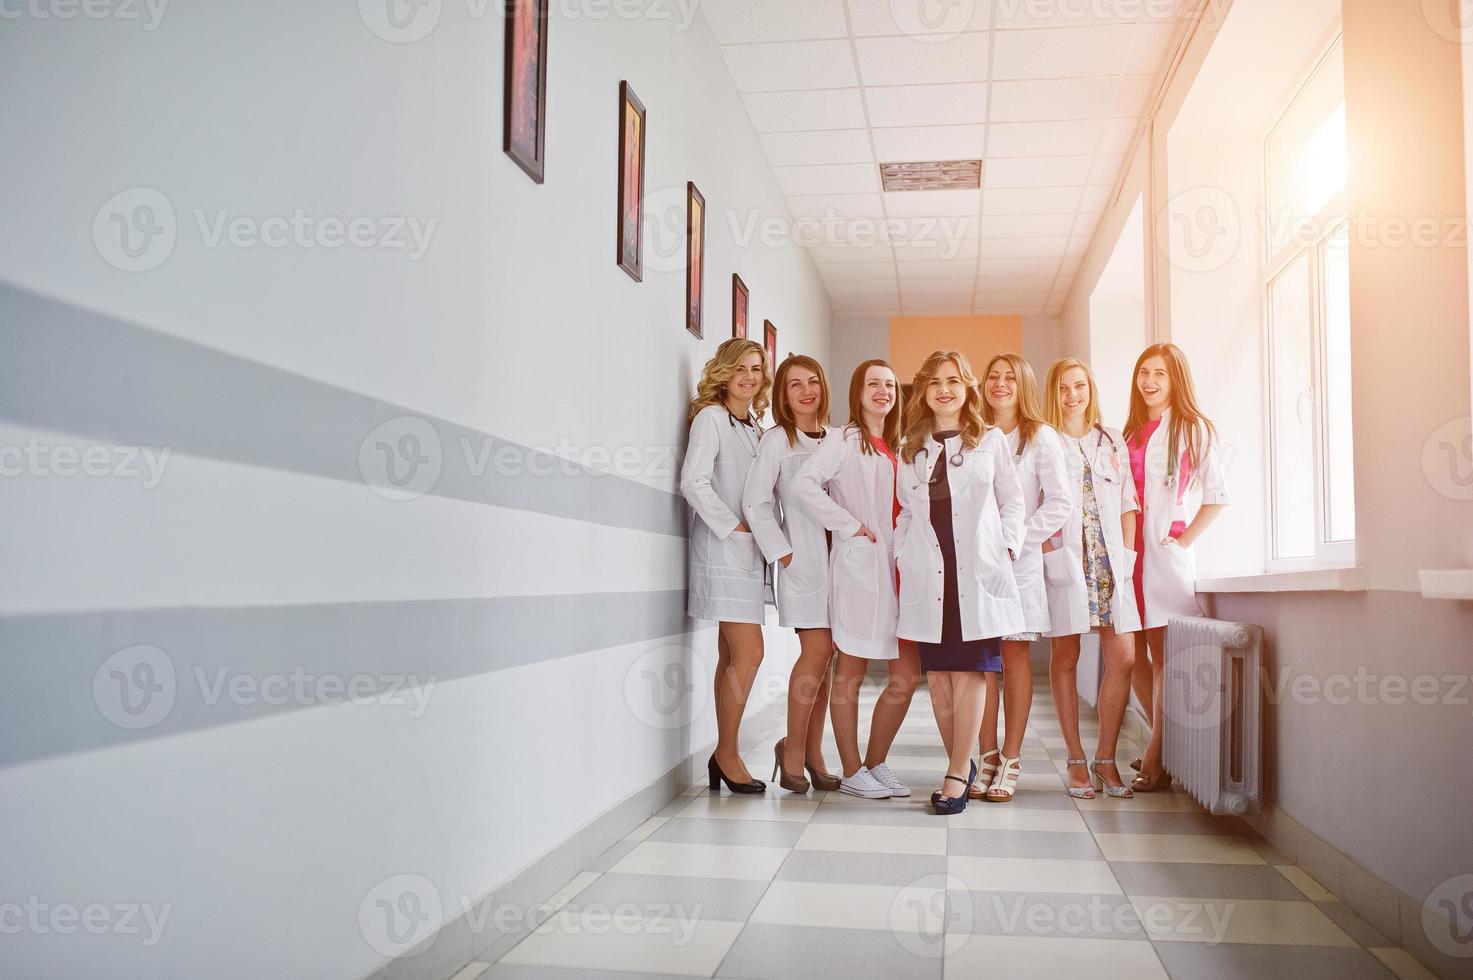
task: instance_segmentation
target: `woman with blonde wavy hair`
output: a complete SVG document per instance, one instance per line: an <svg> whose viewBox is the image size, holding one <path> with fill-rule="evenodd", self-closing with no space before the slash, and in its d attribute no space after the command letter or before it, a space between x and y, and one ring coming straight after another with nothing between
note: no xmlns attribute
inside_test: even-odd
<svg viewBox="0 0 1473 980"><path fill-rule="evenodd" d="M1045 416L1062 438L1071 496L1071 512L1061 532L1044 544L1044 568L1051 628L1050 684L1070 767L1086 767L1088 782L1077 784L1071 771L1066 784L1071 797L1093 799L1096 788L1117 799L1133 795L1121 781L1114 756L1128 700L1140 620L1130 580L1137 556L1127 543L1134 541L1137 501L1127 449L1119 431L1102 426L1097 387L1088 367L1071 357L1054 362L1045 385ZM1094 760L1085 759L1079 732L1077 670L1082 634L1097 631L1105 669L1098 693L1098 742Z"/></svg>
<svg viewBox="0 0 1473 980"><path fill-rule="evenodd" d="M708 764L709 789L717 792L722 781L734 793L762 793L764 783L753 779L739 756L739 727L764 651L762 634L768 590L765 567L753 534L741 515L744 484L757 454L761 432L758 421L768 405L771 382L765 349L755 341L734 337L723 342L706 365L690 410L690 433L680 479L680 491L691 508L688 549L688 613L693 619L718 621L718 656L714 682L718 740Z"/></svg>
<svg viewBox="0 0 1473 980"><path fill-rule="evenodd" d="M1012 566L1024 541L1024 500L1012 453L1001 430L984 422L981 388L964 355L954 351L932 352L915 376L897 485L901 511L895 536L901 591L898 636L917 642L922 669L927 672L934 715L949 757L942 788L931 796L937 814L963 812L978 773L972 757L984 713L984 673L1001 671L999 637L1020 632L1026 626Z"/></svg>
<svg viewBox="0 0 1473 980"><path fill-rule="evenodd" d="M986 704L980 736L982 769L972 795L990 802L1012 802L1021 772L1021 747L1034 691L1029 646L1050 629L1043 569L1043 544L1060 530L1073 508L1062 444L1056 431L1044 421L1033 370L1022 356L1008 352L991 358L983 379L983 420L1002 429L1017 467L1024 498L1025 528L1021 551L1013 567L1022 600L1025 630L1001 638L1005 718L1005 736L999 753L997 734L999 687L996 674L986 673Z"/></svg>

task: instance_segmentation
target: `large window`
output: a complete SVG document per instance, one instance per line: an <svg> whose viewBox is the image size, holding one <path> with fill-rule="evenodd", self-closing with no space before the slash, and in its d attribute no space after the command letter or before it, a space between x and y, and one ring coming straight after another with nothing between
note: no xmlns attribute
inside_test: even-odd
<svg viewBox="0 0 1473 980"><path fill-rule="evenodd" d="M1270 502L1269 566L1279 568L1354 563L1354 499L1352 462L1346 145L1343 57L1338 38L1302 81L1264 140L1266 265L1264 278Z"/></svg>

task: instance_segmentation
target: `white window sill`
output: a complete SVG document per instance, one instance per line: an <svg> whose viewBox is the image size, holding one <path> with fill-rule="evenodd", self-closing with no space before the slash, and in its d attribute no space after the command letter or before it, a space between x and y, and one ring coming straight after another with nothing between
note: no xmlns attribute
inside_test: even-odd
<svg viewBox="0 0 1473 980"><path fill-rule="evenodd" d="M1287 592L1366 592L1368 578L1366 568L1353 566L1333 568L1263 573L1198 579L1195 590L1200 593L1264 593Z"/></svg>
<svg viewBox="0 0 1473 980"><path fill-rule="evenodd" d="M1430 599L1473 600L1473 569L1456 569L1454 570L1420 570L1418 574L1422 597Z"/></svg>

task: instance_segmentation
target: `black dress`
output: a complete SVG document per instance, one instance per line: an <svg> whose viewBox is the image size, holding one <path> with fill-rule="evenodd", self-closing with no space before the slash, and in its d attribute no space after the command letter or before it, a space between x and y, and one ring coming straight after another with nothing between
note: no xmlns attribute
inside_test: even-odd
<svg viewBox="0 0 1473 980"><path fill-rule="evenodd" d="M967 641L962 638L957 579L950 482L950 467L943 440L959 435L957 431L934 433L931 453L937 457L930 485L930 519L942 552L944 568L943 611L942 635L939 643L917 642L922 669L926 671L977 671L998 672L1002 669L999 637Z"/></svg>

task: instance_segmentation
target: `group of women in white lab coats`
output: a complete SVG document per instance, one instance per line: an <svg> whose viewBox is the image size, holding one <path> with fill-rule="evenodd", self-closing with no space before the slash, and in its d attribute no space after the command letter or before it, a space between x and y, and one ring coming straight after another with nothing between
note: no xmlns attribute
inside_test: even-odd
<svg viewBox="0 0 1473 980"><path fill-rule="evenodd" d="M971 798L1007 803L1016 792L1032 685L1029 644L1051 638L1050 681L1068 754L1068 790L1074 796L1130 796L1113 757L1132 683L1154 726L1133 789L1146 792L1170 783L1161 768L1160 711L1164 626L1172 615L1198 615L1190 547L1226 501L1214 428L1197 407L1184 354L1172 345L1155 345L1140 355L1125 432L1102 426L1095 382L1086 365L1068 358L1051 366L1040 403L1034 374L1023 357L993 356L980 379L959 351L936 351L918 371L906 406L893 370L881 359L861 363L850 380L848 424L828 428L829 391L821 364L792 354L772 373L761 345L734 337L707 364L691 409L690 440L681 474L681 491L691 505L689 614L719 623L716 686L717 746L707 765L710 786L748 794L766 790L746 769L738 749L738 728L762 655L764 603L776 600L780 626L797 630L801 651L790 676L786 736L776 744L773 775L787 791L833 790L871 800L911 794L885 760L924 669L949 768L931 801L935 813L959 813ZM1104 661L1096 754L1088 760L1080 743L1075 676L1082 634L1098 632ZM887 660L888 682L876 703L865 753L858 752L858 692L869 660ZM831 711L842 771L831 775L821 757L825 702ZM1136 671L1136 637L1143 632L1148 653ZM758 425L770 401L774 425L764 433ZM997 745L999 700L1006 727Z"/></svg>

